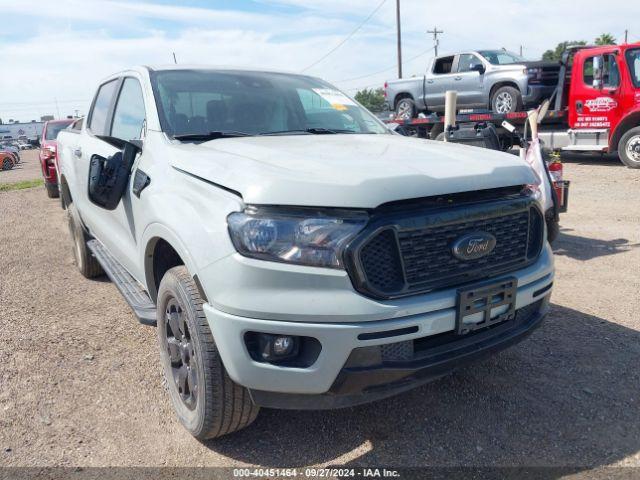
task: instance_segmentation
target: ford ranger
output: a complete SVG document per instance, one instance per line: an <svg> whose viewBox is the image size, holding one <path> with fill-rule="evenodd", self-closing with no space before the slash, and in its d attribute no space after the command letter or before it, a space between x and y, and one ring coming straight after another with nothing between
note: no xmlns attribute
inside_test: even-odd
<svg viewBox="0 0 640 480"><path fill-rule="evenodd" d="M530 105L536 105L545 99L550 97L556 87L560 66L559 62L528 61L517 55L503 50L482 50L465 52L437 57L431 63L424 76L388 81L385 85L386 100L390 108L395 110L397 118L411 119L420 111L444 111L445 91L454 90L458 92L457 100L459 108L473 108L488 109L499 114L512 113Z"/></svg>
<svg viewBox="0 0 640 480"><path fill-rule="evenodd" d="M322 80L304 75L180 66L158 68L138 67L109 76L99 87L81 131L63 130L58 137L61 196L66 207L76 264L87 278L108 274L141 322L155 325L168 392L180 422L198 439L217 437L245 427L255 419L259 408L321 409L345 407L384 398L425 383L522 340L540 324L549 307L554 269L534 173L521 159L499 152L396 135L355 101Z"/></svg>

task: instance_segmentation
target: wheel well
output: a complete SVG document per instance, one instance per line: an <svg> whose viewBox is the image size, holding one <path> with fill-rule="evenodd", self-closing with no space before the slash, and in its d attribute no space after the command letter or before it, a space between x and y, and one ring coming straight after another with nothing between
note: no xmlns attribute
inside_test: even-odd
<svg viewBox="0 0 640 480"><path fill-rule="evenodd" d="M407 92L403 92L398 94L397 94L394 101L394 109L397 108L399 101L405 98L409 98L413 100L413 95Z"/></svg>
<svg viewBox="0 0 640 480"><path fill-rule="evenodd" d="M609 152L614 152L618 150L618 144L622 136L630 129L640 125L640 110L629 115L620 122L614 131L609 144Z"/></svg>
<svg viewBox="0 0 640 480"><path fill-rule="evenodd" d="M148 292L154 302L156 301L157 297L158 288L161 281L166 272L171 268L185 264L181 257L173 247L166 241L160 238L155 238L147 245L145 264L145 268L147 279L147 284Z"/></svg>
<svg viewBox="0 0 640 480"><path fill-rule="evenodd" d="M507 82L500 82L493 85L490 91L490 95L489 98L490 104L492 103L494 94L497 89L507 86L515 88L516 90L522 94L517 84L513 82L505 81Z"/></svg>
<svg viewBox="0 0 640 480"><path fill-rule="evenodd" d="M73 200L72 199L71 193L69 189L68 184L64 175L63 174L60 178L61 195L63 208L67 209L66 206L71 204Z"/></svg>

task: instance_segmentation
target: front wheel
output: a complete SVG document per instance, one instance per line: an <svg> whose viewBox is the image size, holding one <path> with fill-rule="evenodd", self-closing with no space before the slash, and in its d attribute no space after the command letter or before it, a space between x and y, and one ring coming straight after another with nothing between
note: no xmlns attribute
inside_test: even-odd
<svg viewBox="0 0 640 480"><path fill-rule="evenodd" d="M222 362L203 310L203 301L194 280L183 265L168 270L160 283L157 305L157 330L161 361L169 394L178 418L184 427L195 437L200 440L210 439L228 434L244 428L253 422L257 416L259 408L253 404L247 389L235 383L228 375Z"/></svg>
<svg viewBox="0 0 640 480"><path fill-rule="evenodd" d="M627 131L621 138L618 145L618 154L620 159L627 167L636 169L640 167L640 127L636 127Z"/></svg>
<svg viewBox="0 0 640 480"><path fill-rule="evenodd" d="M522 97L518 89L508 86L504 86L497 89L494 93L491 99L491 110L496 113L503 114L515 112L522 109Z"/></svg>

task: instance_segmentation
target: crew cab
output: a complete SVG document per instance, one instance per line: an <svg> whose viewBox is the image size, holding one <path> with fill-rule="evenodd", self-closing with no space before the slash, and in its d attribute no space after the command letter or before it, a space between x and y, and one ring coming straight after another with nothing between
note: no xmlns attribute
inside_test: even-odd
<svg viewBox="0 0 640 480"><path fill-rule="evenodd" d="M171 400L182 425L197 438L213 438L248 426L257 416L259 408L322 409L356 405L403 392L522 340L540 324L548 309L555 269L533 171L521 160L505 153L396 135L355 101L321 79L303 75L205 67L172 66L156 68L138 67L112 75L101 83L80 132L64 130L58 135L61 191L80 273L89 278L108 274L142 323L156 325L161 359Z"/></svg>
<svg viewBox="0 0 640 480"><path fill-rule="evenodd" d="M63 129L68 127L73 121L72 119L66 119L62 120L53 120L47 121L44 125L40 142L39 159L41 165L41 169L47 194L49 198L56 198L59 196L57 175L56 170L57 146L57 135Z"/></svg>
<svg viewBox="0 0 640 480"><path fill-rule="evenodd" d="M458 91L458 106L462 108L487 108L497 113L502 114L518 111L524 106L536 105L553 93L556 85L560 66L558 62L528 61L517 55L504 50L479 50L462 52L438 57L433 59L424 76L389 81L385 83L385 95L388 106L396 112L396 117L402 119L410 119L420 112L440 112L444 110L446 90L454 90Z"/></svg>

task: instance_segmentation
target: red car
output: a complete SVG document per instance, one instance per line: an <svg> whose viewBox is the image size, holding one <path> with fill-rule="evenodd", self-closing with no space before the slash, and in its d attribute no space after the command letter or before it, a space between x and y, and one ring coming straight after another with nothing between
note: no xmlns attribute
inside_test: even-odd
<svg viewBox="0 0 640 480"><path fill-rule="evenodd" d="M15 165L15 160L11 152L5 151L4 151L0 149L0 170L8 170L12 169Z"/></svg>
<svg viewBox="0 0 640 480"><path fill-rule="evenodd" d="M40 149L39 156L47 194L49 198L57 198L59 195L56 170L57 148L57 136L60 131L68 127L75 120L71 119L55 120L47 121L44 126L40 143Z"/></svg>

